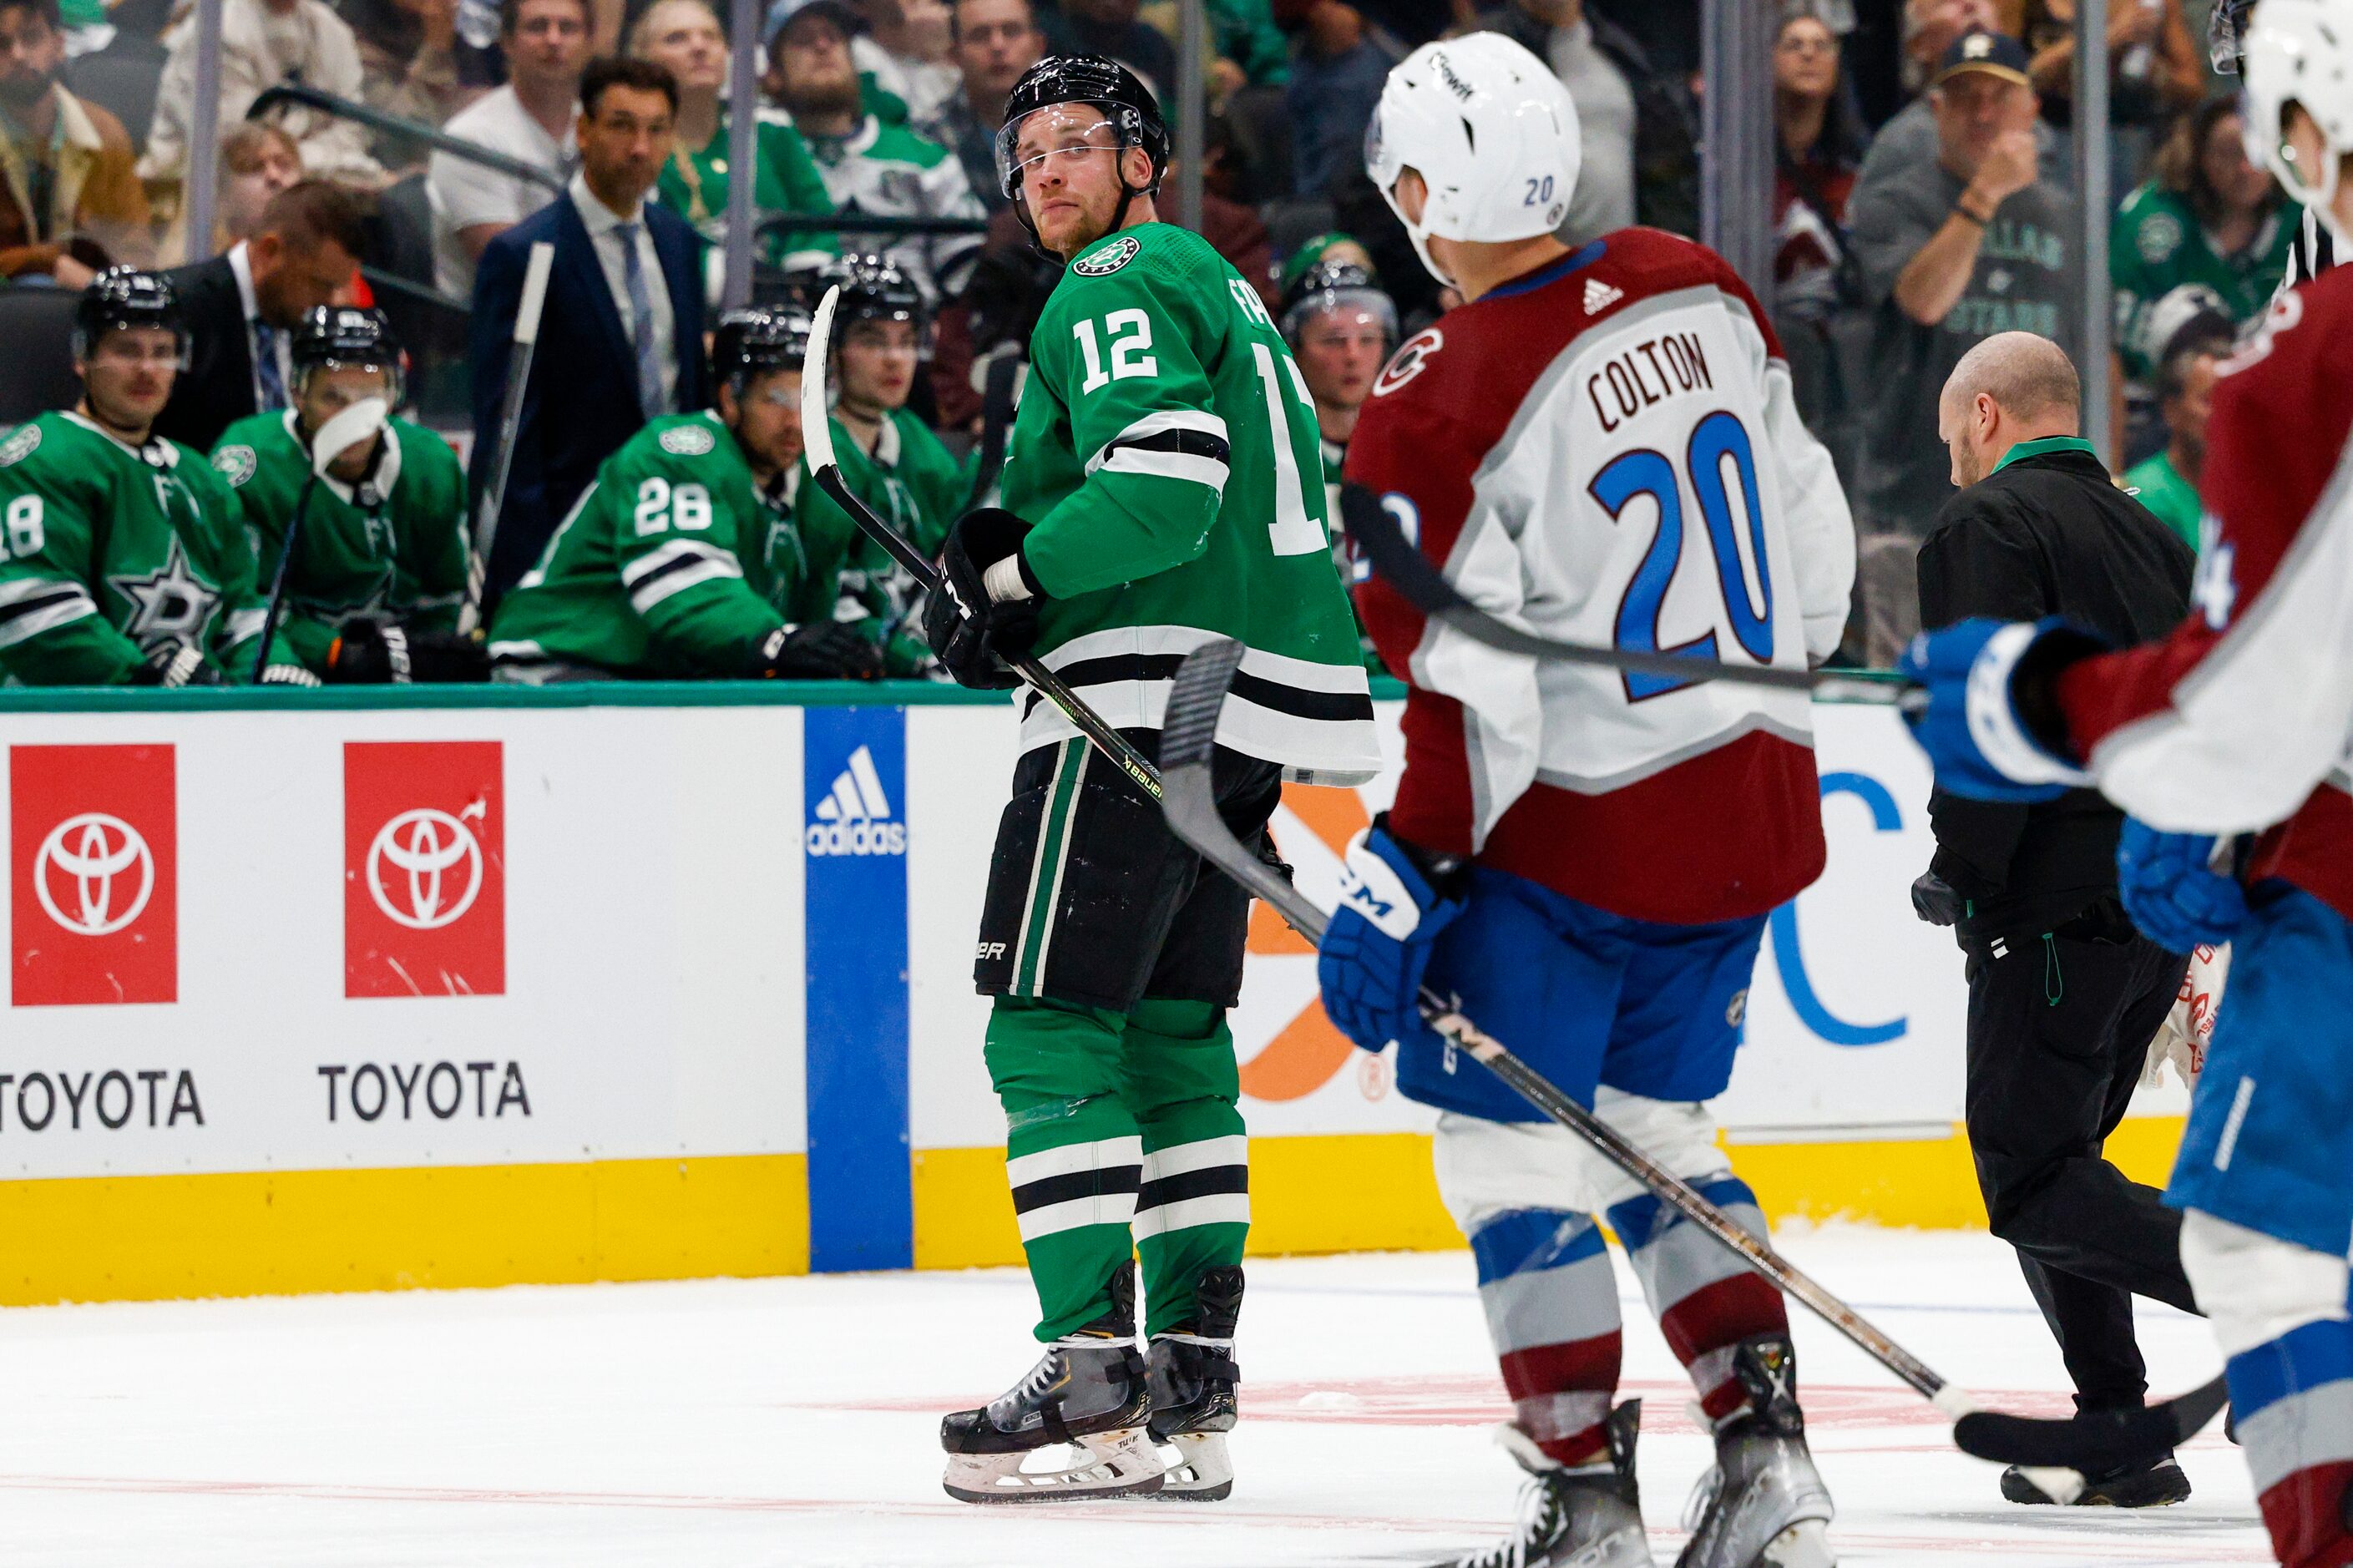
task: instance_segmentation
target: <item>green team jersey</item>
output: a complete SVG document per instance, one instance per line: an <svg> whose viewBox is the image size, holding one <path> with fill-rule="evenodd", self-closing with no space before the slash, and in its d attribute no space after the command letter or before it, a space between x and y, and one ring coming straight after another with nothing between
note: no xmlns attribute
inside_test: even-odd
<svg viewBox="0 0 2353 1568"><path fill-rule="evenodd" d="M2195 552L2200 548L2202 505L2196 485L2179 471L2168 450L2162 450L2126 471L2123 484Z"/></svg>
<svg viewBox="0 0 2353 1568"><path fill-rule="evenodd" d="M830 216L836 209L806 143L786 115L764 108L757 112L754 134L757 170L753 196L755 218L776 212ZM730 190L729 164L730 132L728 116L723 109L713 135L699 152L678 148L661 168L656 189L657 199L686 218L715 247L723 246ZM838 244L828 234L770 234L758 239L756 255L786 270L819 265L838 253Z"/></svg>
<svg viewBox="0 0 2353 1568"><path fill-rule="evenodd" d="M1356 627L1331 552L1318 426L1309 392L1258 293L1197 234L1155 222L1106 236L1075 258L1052 291L1031 339L1031 364L1010 437L1001 489L1003 505L1034 524L1021 553L1045 594L1037 652L1116 727L1157 729L1180 656L1220 636L1239 639L1249 648L1217 733L1221 744L1282 766L1299 782L1347 784L1371 777L1381 766ZM1076 733L1051 704L1024 697L1024 750Z"/></svg>
<svg viewBox="0 0 2353 1568"><path fill-rule="evenodd" d="M495 614L488 651L494 660L519 666L559 660L638 679L725 678L745 674L760 644L778 627L829 618L847 538L825 537L809 549L784 499L763 491L733 436L713 412L657 417L610 457L555 532L536 564L501 601Z"/></svg>
<svg viewBox="0 0 2353 1568"><path fill-rule="evenodd" d="M153 655L197 647L209 665L239 682L248 678L266 609L237 501L227 485L195 450L159 437L134 449L76 412L51 412L17 429L0 447L0 668L27 686L121 683ZM269 665L301 668L282 637L274 639Z"/></svg>
<svg viewBox="0 0 2353 1568"><path fill-rule="evenodd" d="M440 437L406 420L393 418L375 469L355 488L326 476L312 486L288 573L280 628L285 640L315 674L326 675L330 651L343 620L358 615L431 630L454 631L468 574L465 479L454 454ZM259 577L272 574L311 469L292 410L255 415L230 426L213 450L211 464L231 488L249 531Z"/></svg>
<svg viewBox="0 0 2353 1568"><path fill-rule="evenodd" d="M872 453L868 453L836 417L828 421L838 463L850 490L927 556L935 556L965 505L971 480L971 463L959 463L921 420L900 408L882 424ZM799 471L795 516L805 533L851 541L846 565L840 575L836 616L843 621L869 622L884 656L887 675L895 678L928 673L934 663L920 629L923 594L910 575L881 547L858 531L831 498L807 478L805 459Z"/></svg>
<svg viewBox="0 0 2353 1568"><path fill-rule="evenodd" d="M2154 309L2170 291L2188 284L2213 289L2232 321L2243 324L2267 308L2285 272L2303 210L2284 201L2263 218L2247 247L2228 256L2216 252L2211 237L2183 195L2151 181L2132 193L2118 212L2110 239L2110 270L2115 297L2116 344L2128 375L2138 381L2153 376L2165 344L2151 340L2158 331L2168 331L2168 315Z"/></svg>
<svg viewBox="0 0 2353 1568"><path fill-rule="evenodd" d="M869 114L848 137L808 137L807 143L834 207L842 212L911 217L986 219L987 214L972 190L961 162L946 148L900 124ZM985 243L984 235L905 236L877 247L918 283L935 304L961 294Z"/></svg>

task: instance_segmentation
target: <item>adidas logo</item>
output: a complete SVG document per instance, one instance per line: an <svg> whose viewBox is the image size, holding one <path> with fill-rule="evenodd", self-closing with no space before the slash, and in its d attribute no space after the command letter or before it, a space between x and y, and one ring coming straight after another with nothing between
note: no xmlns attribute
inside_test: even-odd
<svg viewBox="0 0 2353 1568"><path fill-rule="evenodd" d="M1598 279L1589 279L1585 284L1583 297L1583 310L1589 316L1597 314L1624 298L1624 291Z"/></svg>
<svg viewBox="0 0 2353 1568"><path fill-rule="evenodd" d="M804 836L807 853L812 856L903 855L906 850L906 825L891 820L892 810L869 749L862 744L853 752L828 795L818 803Z"/></svg>

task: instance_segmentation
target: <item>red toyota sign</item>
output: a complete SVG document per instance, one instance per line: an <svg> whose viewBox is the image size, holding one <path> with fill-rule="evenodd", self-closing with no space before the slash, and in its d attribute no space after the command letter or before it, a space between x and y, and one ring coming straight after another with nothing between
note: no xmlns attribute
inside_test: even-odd
<svg viewBox="0 0 2353 1568"><path fill-rule="evenodd" d="M346 743L344 749L345 858L345 994L350 997L496 994L504 993L502 747L498 742Z"/></svg>
<svg viewBox="0 0 2353 1568"><path fill-rule="evenodd" d="M174 749L160 745L16 745L9 749L13 873L11 1001L17 1005L171 1003L176 1000L176 816Z"/></svg>

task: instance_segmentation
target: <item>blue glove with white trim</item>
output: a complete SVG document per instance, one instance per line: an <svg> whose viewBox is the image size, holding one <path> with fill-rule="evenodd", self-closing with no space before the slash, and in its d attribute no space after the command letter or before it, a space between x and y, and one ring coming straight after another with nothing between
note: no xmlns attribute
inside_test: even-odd
<svg viewBox="0 0 2353 1568"><path fill-rule="evenodd" d="M2235 878L2212 868L2217 842L2215 837L2162 832L2129 817L2124 825L2117 853L2120 894L2134 925L2151 941L2173 952L2189 952L2200 946L2219 946L2228 942L2249 913L2243 889Z"/></svg>
<svg viewBox="0 0 2353 1568"><path fill-rule="evenodd" d="M1436 937L1467 907L1467 870L1460 861L1441 858L1406 844L1388 832L1385 816L1350 843L1345 859L1341 901L1328 923L1319 952L1318 976L1324 1007L1333 1023L1357 1047L1377 1053L1391 1040L1439 1041L1419 1013L1417 998Z"/></svg>
<svg viewBox="0 0 2353 1568"><path fill-rule="evenodd" d="M2054 617L2031 624L1974 618L1915 637L1897 667L1926 690L1926 705L1907 714L1915 740L1930 756L1938 787L1963 797L2013 803L2042 802L2094 781L2063 754L2063 726L2049 700L2050 678L2073 660L2104 650L2098 639Z"/></svg>

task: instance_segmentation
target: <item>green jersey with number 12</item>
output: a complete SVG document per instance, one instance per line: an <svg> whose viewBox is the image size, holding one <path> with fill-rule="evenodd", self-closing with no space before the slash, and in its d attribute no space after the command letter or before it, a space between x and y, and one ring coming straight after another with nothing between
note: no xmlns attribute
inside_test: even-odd
<svg viewBox="0 0 2353 1568"><path fill-rule="evenodd" d="M1357 630L1328 544L1329 521L1314 405L1288 349L1255 291L1197 234L1155 222L1107 235L1075 258L1050 297L1031 340L1031 372L1019 404L1002 480L1003 505L1033 524L1022 554L1046 595L1036 653L1116 728L1157 729L1182 655L1220 637L1237 638L1248 647L1218 729L1221 745L1282 766L1297 782L1350 784L1372 777L1381 766ZM1024 692L1021 742L1025 751L1076 733L1052 705Z"/></svg>

